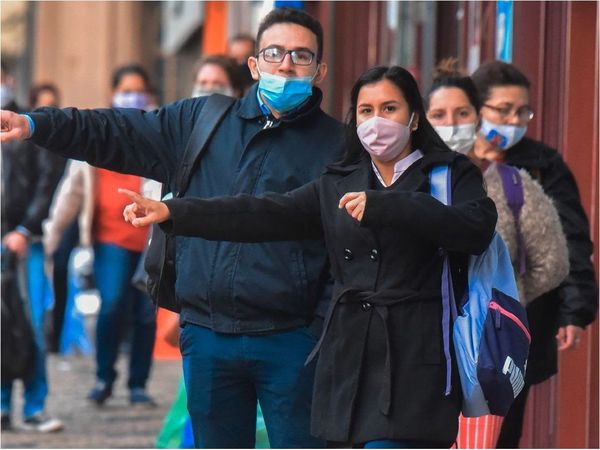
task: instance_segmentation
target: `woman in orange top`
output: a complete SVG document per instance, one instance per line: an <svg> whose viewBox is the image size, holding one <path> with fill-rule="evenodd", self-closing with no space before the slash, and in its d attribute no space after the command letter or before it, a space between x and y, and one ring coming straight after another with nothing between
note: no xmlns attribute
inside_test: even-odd
<svg viewBox="0 0 600 450"><path fill-rule="evenodd" d="M151 367L156 325L154 306L146 294L132 287L131 280L139 261L148 237L148 229L135 229L122 222L122 211L127 202L117 192L117 188L127 185L132 190L141 189L148 193L147 185L142 178L94 168L83 162L73 161L54 202L53 212L45 230L45 242L48 253L52 255L65 228L79 214L81 246L94 246L94 273L97 287L100 293L101 303L96 330L96 382L87 399L101 406L112 394L113 386L117 373L114 367L118 356L119 345L128 320L133 322L128 384L131 404L151 406L155 404L145 389ZM148 108L148 76L140 66L123 66L113 74L113 107L133 107L143 109Z"/></svg>

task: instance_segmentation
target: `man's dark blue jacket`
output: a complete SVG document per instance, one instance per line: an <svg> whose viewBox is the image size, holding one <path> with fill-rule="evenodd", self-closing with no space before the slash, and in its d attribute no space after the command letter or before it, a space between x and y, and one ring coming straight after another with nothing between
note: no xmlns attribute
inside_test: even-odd
<svg viewBox="0 0 600 450"><path fill-rule="evenodd" d="M260 333L309 325L315 317L324 315L329 295L327 291L328 271L325 247L321 241L293 241L251 244L207 241L199 238L176 238L176 293L182 304L182 320L227 333ZM287 192L317 178L326 166L339 158L343 131L342 125L319 109L323 93L316 88L306 104L280 121L269 122L261 111L256 95L257 84L229 110L210 141L208 149L193 174L185 196L206 197L243 193L257 195L268 191ZM84 160L95 166L154 179L173 186L177 168L205 98L180 100L151 113L130 109L109 109L89 110L42 108L30 114L35 123L34 142L66 157Z"/></svg>

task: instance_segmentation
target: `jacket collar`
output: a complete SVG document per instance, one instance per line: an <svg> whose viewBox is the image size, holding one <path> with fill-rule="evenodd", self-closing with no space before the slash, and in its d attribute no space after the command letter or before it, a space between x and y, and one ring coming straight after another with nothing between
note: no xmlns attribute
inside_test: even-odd
<svg viewBox="0 0 600 450"><path fill-rule="evenodd" d="M356 163L342 166L337 164L329 167L327 172L343 176L336 182L336 186L339 192L344 193L359 190L364 190L368 188L372 169L370 156L365 151L360 160ZM451 165L456 158L460 157L460 154L444 148L436 147L433 146L421 151L425 154L420 160L420 170L427 181L432 167L439 165Z"/></svg>
<svg viewBox="0 0 600 450"><path fill-rule="evenodd" d="M460 153L455 152L449 149L436 146L432 146L424 151L424 155L421 161L421 170L428 174L433 166L442 165L451 165L456 158L460 157Z"/></svg>
<svg viewBox="0 0 600 450"><path fill-rule="evenodd" d="M258 83L255 83L241 99L237 113L238 116L244 119L255 119L264 115L260 107L257 97ZM310 115L319 110L323 95L321 90L317 87L313 85L313 93L309 100L298 109L280 118L280 120L284 122L292 122Z"/></svg>
<svg viewBox="0 0 600 450"><path fill-rule="evenodd" d="M362 191L369 189L372 170L370 157L364 155L360 161L353 165L343 166L344 170L339 172L336 169L336 173L344 176L335 183L336 189L340 195L342 195L348 192L355 192Z"/></svg>
<svg viewBox="0 0 600 450"><path fill-rule="evenodd" d="M545 146L537 141L528 138L524 138L514 146L507 150L505 156L504 161L508 164L515 165L520 167L539 168L545 168L548 164L547 159L543 157L543 152L539 150Z"/></svg>

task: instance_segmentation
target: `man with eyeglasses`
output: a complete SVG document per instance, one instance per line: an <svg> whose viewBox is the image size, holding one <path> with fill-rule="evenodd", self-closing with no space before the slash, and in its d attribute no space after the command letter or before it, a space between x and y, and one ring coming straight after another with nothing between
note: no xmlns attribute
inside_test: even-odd
<svg viewBox="0 0 600 450"><path fill-rule="evenodd" d="M261 406L272 448L319 448L326 443L309 435L314 364L304 364L319 335L331 288L325 249L322 241L295 241L243 244L177 237L176 294L182 303L180 343L189 411L191 415L196 446L215 448L254 448L257 398ZM343 131L340 123L321 111L322 92L314 85L324 78L328 68L322 60L324 34L318 21L302 11L283 8L269 12L258 29L256 54L247 61L256 84L224 115L191 179L186 196L203 197L289 191L318 178L326 165L339 159ZM27 138L65 156L86 160L92 165L167 182L172 182L192 129L207 97L179 101L149 113L131 109L113 110L42 109L25 116L2 112L2 142Z"/></svg>
<svg viewBox="0 0 600 450"><path fill-rule="evenodd" d="M530 386L540 383L557 373L557 350L577 349L584 328L595 320L598 303L598 289L591 259L593 248L589 233L589 224L581 202L575 178L557 151L540 142L525 137L527 126L534 114L529 105L529 93L530 83L526 76L514 66L500 61L492 61L482 65L473 73L472 77L482 102L480 135L493 147L501 150L502 162L527 170L541 185L547 195L553 199L562 223L569 250L570 273L560 286L528 304L527 311L532 339L524 388L513 404L503 424L496 448L518 448L521 435L526 399Z"/></svg>

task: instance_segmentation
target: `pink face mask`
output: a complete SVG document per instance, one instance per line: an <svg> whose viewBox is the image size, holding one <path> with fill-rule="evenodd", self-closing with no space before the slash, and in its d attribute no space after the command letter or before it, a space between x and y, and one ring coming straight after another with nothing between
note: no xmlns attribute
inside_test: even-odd
<svg viewBox="0 0 600 450"><path fill-rule="evenodd" d="M372 157L385 162L393 159L398 156L407 144L410 137L411 131L410 127L413 119L414 113L412 113L408 125L403 124L377 116L371 118L360 124L357 128L357 134L364 147Z"/></svg>

